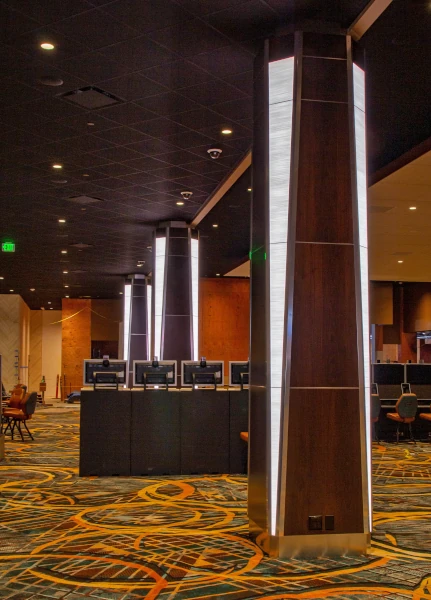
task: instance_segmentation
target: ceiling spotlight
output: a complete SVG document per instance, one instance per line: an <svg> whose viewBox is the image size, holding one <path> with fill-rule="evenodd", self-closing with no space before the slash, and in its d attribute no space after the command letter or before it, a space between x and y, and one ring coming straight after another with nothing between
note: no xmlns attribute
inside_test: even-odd
<svg viewBox="0 0 431 600"><path fill-rule="evenodd" d="M0 276L0 280L4 280L4 277L2 276Z"/></svg>
<svg viewBox="0 0 431 600"><path fill-rule="evenodd" d="M228 135L232 134L232 130L228 128L226 128L221 131L221 133L224 135Z"/></svg>
<svg viewBox="0 0 431 600"><path fill-rule="evenodd" d="M87 122L87 125L89 126L93 126L96 124L93 122Z"/></svg>
<svg viewBox="0 0 431 600"><path fill-rule="evenodd" d="M51 304L53 302L49 301L48 300L47 304Z"/></svg>
<svg viewBox="0 0 431 600"><path fill-rule="evenodd" d="M66 220L64 219L58 219L58 222L61 223L66 223Z"/></svg>
<svg viewBox="0 0 431 600"><path fill-rule="evenodd" d="M178 206L183 206L184 204L184 202L182 201L177 201L176 204Z"/></svg>
<svg viewBox="0 0 431 600"><path fill-rule="evenodd" d="M252 188L250 187L246 190L249 192L253 191L252 190Z"/></svg>
<svg viewBox="0 0 431 600"><path fill-rule="evenodd" d="M222 153L222 149L216 148L210 148L212 149L208 149L207 152L213 160L214 159L218 159Z"/></svg>
<svg viewBox="0 0 431 600"><path fill-rule="evenodd" d="M183 191L182 190L181 195L184 200L189 200L193 194L193 192L191 191Z"/></svg>
<svg viewBox="0 0 431 600"><path fill-rule="evenodd" d="M53 50L55 47L52 43L46 42L40 44L40 47L45 50Z"/></svg>
<svg viewBox="0 0 431 600"><path fill-rule="evenodd" d="M415 210L418 208L416 206L412 206L408 208L411 210Z"/></svg>
<svg viewBox="0 0 431 600"><path fill-rule="evenodd" d="M214 228L218 228L218 224L213 224L212 227Z"/></svg>
<svg viewBox="0 0 431 600"><path fill-rule="evenodd" d="M398 263L403 263L403 260L398 260Z"/></svg>
<svg viewBox="0 0 431 600"><path fill-rule="evenodd" d="M68 274L68 272L69 271L65 270L64 269L63 274Z"/></svg>
<svg viewBox="0 0 431 600"><path fill-rule="evenodd" d="M71 296L67 295L66 294L65 298L69 298Z"/></svg>
<svg viewBox="0 0 431 600"><path fill-rule="evenodd" d="M38 83L39 83L46 86L53 87L58 87L63 85L64 81L60 78L52 76L43 76L38 79Z"/></svg>
<svg viewBox="0 0 431 600"><path fill-rule="evenodd" d="M86 173L81 176L85 177L90 177L90 175Z"/></svg>
<svg viewBox="0 0 431 600"><path fill-rule="evenodd" d="M64 166L58 163L55 163L51 166L55 169L62 169L63 167Z"/></svg>
<svg viewBox="0 0 431 600"><path fill-rule="evenodd" d="M146 248L150 250L152 249L152 246L150 245L149 244Z"/></svg>
<svg viewBox="0 0 431 600"><path fill-rule="evenodd" d="M69 252L66 250L61 250L62 255L63 254L67 254Z"/></svg>
<svg viewBox="0 0 431 600"><path fill-rule="evenodd" d="M33 292L35 291L35 288L30 288L30 291Z"/></svg>
<svg viewBox="0 0 431 600"><path fill-rule="evenodd" d="M14 290L12 289L10 289L9 292L14 292Z"/></svg>
<svg viewBox="0 0 431 600"><path fill-rule="evenodd" d="M50 307L50 310L53 310L53 307Z"/></svg>
<svg viewBox="0 0 431 600"><path fill-rule="evenodd" d="M69 285L64 285L65 288L69 288Z"/></svg>
<svg viewBox="0 0 431 600"><path fill-rule="evenodd" d="M216 273L216 276L219 277L220 275L220 273Z"/></svg>
<svg viewBox="0 0 431 600"><path fill-rule="evenodd" d="M123 295L123 292L119 292L119 295Z"/></svg>

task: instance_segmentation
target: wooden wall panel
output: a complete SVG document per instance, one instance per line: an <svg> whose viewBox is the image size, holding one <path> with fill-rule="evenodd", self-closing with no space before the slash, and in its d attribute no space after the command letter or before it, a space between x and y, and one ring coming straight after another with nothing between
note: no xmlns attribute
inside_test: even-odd
<svg viewBox="0 0 431 600"><path fill-rule="evenodd" d="M407 283L403 285L404 291L404 309L403 313L404 323L404 332L413 332L431 330L431 283Z"/></svg>
<svg viewBox="0 0 431 600"><path fill-rule="evenodd" d="M333 515L335 519L335 529L332 533L357 533L363 531L362 490L359 402L359 390L316 390L291 390L289 408L289 428L287 456L289 461L286 484L286 512L285 535L297 535L322 532L308 530L308 515Z"/></svg>
<svg viewBox="0 0 431 600"><path fill-rule="evenodd" d="M62 299L62 318L64 319L77 313L75 316L62 322L62 374L66 375L66 390L69 391L69 385L74 389L79 389L82 385L83 360L91 357L91 300L79 299Z"/></svg>
<svg viewBox="0 0 431 600"><path fill-rule="evenodd" d="M371 281L369 290L370 292L370 324L388 325L393 324L394 320L393 305L393 282L383 282Z"/></svg>
<svg viewBox="0 0 431 600"><path fill-rule="evenodd" d="M345 245L305 244L296 244L293 315L291 387L339 386L358 386L358 371L355 290L353 266L353 246Z"/></svg>
<svg viewBox="0 0 431 600"><path fill-rule="evenodd" d="M250 281L246 279L224 278L200 278L200 319L199 354L209 360L222 358L225 362L225 371L227 376L228 360L247 360L249 356L250 316Z"/></svg>
<svg viewBox="0 0 431 600"><path fill-rule="evenodd" d="M15 351L20 349L20 296L16 294L2 294L0 297L0 353L2 356L2 376L4 385L6 390L10 390L18 381L18 373L15 367Z"/></svg>
<svg viewBox="0 0 431 600"><path fill-rule="evenodd" d="M29 368L29 389L33 391L38 391L42 375L43 333L43 310L32 310L30 320L30 345Z"/></svg>
<svg viewBox="0 0 431 600"><path fill-rule="evenodd" d="M123 303L121 300L109 299L93 299L91 302L91 307L94 312L91 313L91 339L99 341L119 341L119 324L123 319Z"/></svg>

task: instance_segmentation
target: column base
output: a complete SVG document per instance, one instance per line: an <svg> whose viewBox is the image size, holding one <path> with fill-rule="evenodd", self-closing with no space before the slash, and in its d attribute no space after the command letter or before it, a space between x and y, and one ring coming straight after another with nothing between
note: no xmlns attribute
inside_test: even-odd
<svg viewBox="0 0 431 600"><path fill-rule="evenodd" d="M250 519L249 525L250 535L254 542L267 554L272 557L283 558L315 558L325 556L360 555L367 555L370 545L370 534L364 533L359 533L331 534L326 532L321 534L300 535L286 536L272 536L268 532L263 530Z"/></svg>

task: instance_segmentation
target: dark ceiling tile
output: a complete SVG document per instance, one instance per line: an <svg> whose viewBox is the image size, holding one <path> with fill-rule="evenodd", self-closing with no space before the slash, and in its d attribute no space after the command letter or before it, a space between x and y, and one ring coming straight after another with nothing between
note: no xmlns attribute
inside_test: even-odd
<svg viewBox="0 0 431 600"><path fill-rule="evenodd" d="M224 75L223 80L232 85L240 89L249 96L252 96L253 92L253 71L252 70L242 73L238 73L234 75Z"/></svg>
<svg viewBox="0 0 431 600"><path fill-rule="evenodd" d="M164 161L169 164L178 165L189 163L197 158L192 154L185 150L177 150L161 154L156 157L161 161Z"/></svg>
<svg viewBox="0 0 431 600"><path fill-rule="evenodd" d="M109 79L121 76L133 70L132 68L126 65L118 63L106 57L99 52L91 52L59 62L58 67L76 77L86 80L95 84L103 80Z"/></svg>
<svg viewBox="0 0 431 600"><path fill-rule="evenodd" d="M188 175L188 172L184 169L180 167L172 165L168 165L166 166L152 171L152 174L162 179L170 180L174 180Z"/></svg>
<svg viewBox="0 0 431 600"><path fill-rule="evenodd" d="M212 76L208 73L197 67L185 60L177 60L170 63L144 70L143 74L149 78L173 90L204 83L211 80Z"/></svg>
<svg viewBox="0 0 431 600"><path fill-rule="evenodd" d="M202 105L211 106L240 98L246 97L242 91L224 82L216 81L212 81L203 86L200 85L182 89L180 93L191 98Z"/></svg>
<svg viewBox="0 0 431 600"><path fill-rule="evenodd" d="M201 16L229 8L238 4L238 0L218 0L215 3L214 0L176 0L178 4L191 13L197 15L201 15ZM279 0L284 1L286 0Z"/></svg>
<svg viewBox="0 0 431 600"><path fill-rule="evenodd" d="M252 138L252 131L249 127L245 127L233 121L228 120L221 117L220 121L221 125L204 128L199 131L220 144L229 144L233 140L246 137ZM229 128L233 133L229 135L222 134L221 131L225 128Z"/></svg>
<svg viewBox="0 0 431 600"><path fill-rule="evenodd" d="M79 132L70 127L68 127L59 122L53 122L47 121L42 124L33 124L30 129L32 133L45 138L49 140L55 140L60 141L71 137L75 137Z"/></svg>
<svg viewBox="0 0 431 600"><path fill-rule="evenodd" d="M20 82L31 86L46 95L55 96L62 94L69 91L83 87L89 83L84 80L73 76L63 70L58 69L48 64L38 63L30 67L17 70L16 77ZM41 78L48 77L60 79L64 82L61 86L48 86L41 83Z"/></svg>
<svg viewBox="0 0 431 600"><path fill-rule="evenodd" d="M106 108L100 111L101 115L123 125L129 125L154 118L154 114L133 103L126 103Z"/></svg>
<svg viewBox="0 0 431 600"><path fill-rule="evenodd" d="M109 163L111 164L103 165L98 167L99 172L103 173L107 176L114 177L120 177L124 175L128 175L137 172L137 169L135 169L122 163Z"/></svg>
<svg viewBox="0 0 431 600"><path fill-rule="evenodd" d="M229 142L229 145L236 150L238 150L242 152L245 152L252 148L252 137L251 135L246 137L234 139Z"/></svg>
<svg viewBox="0 0 431 600"><path fill-rule="evenodd" d="M253 108L253 104L252 99L248 97L243 98L234 100L220 103L212 106L212 110L216 111L225 117L234 121L239 120L252 118Z"/></svg>
<svg viewBox="0 0 431 600"><path fill-rule="evenodd" d="M81 154L73 156L73 162L75 166L85 168L96 168L101 165L108 164L113 161L108 160L105 158L97 157L93 154Z"/></svg>
<svg viewBox="0 0 431 600"><path fill-rule="evenodd" d="M103 55L109 59L113 59L125 67L129 71L141 71L145 69L166 63L172 62L176 57L168 50L144 36L107 47L102 51Z"/></svg>
<svg viewBox="0 0 431 600"><path fill-rule="evenodd" d="M140 32L107 14L102 10L94 9L81 14L71 17L55 24L55 28L62 33L77 39L90 48L94 49L98 49L118 43L123 42L137 36Z"/></svg>
<svg viewBox="0 0 431 600"><path fill-rule="evenodd" d="M160 180L160 178L153 175L149 173L141 172L143 173L138 173L124 176L122 179L127 182L131 185L148 185L152 183Z"/></svg>
<svg viewBox="0 0 431 600"><path fill-rule="evenodd" d="M61 20L93 8L92 4L84 0L73 0L71 3L64 0L49 0L49 2L42 0L2 0L3 4L7 5L38 21L42 24L48 24L56 21Z"/></svg>
<svg viewBox="0 0 431 600"><path fill-rule="evenodd" d="M253 69L254 56L238 46L228 45L221 48L210 51L205 53L190 57L190 61L209 72L213 75L225 80L227 75L235 75Z"/></svg>
<svg viewBox="0 0 431 600"><path fill-rule="evenodd" d="M129 198L131 196L139 198L152 194L152 190L144 186L135 185L135 186L128 187L126 191Z"/></svg>
<svg viewBox="0 0 431 600"><path fill-rule="evenodd" d="M27 147L28 145L37 146L42 144L46 141L44 139L35 135L28 131L24 130L20 130L16 129L5 132L3 132L1 142L2 140L2 144L10 144L16 146L22 146Z"/></svg>
<svg viewBox="0 0 431 600"><path fill-rule="evenodd" d="M217 130L221 130L225 120L217 113L202 107L200 108L176 115L171 116L171 119L193 130L201 130L216 126ZM202 133L206 133L203 130Z"/></svg>
<svg viewBox="0 0 431 600"><path fill-rule="evenodd" d="M79 134L88 134L86 133L96 134L101 131L105 131L113 128L117 126L117 123L103 116L98 112L91 112L81 113L75 116L70 116L65 118L60 121L61 125L64 125L73 129ZM89 127L88 123L93 123L93 125Z"/></svg>
<svg viewBox="0 0 431 600"><path fill-rule="evenodd" d="M89 50L88 46L81 42L80 38L73 39L57 31L50 27L42 27L30 32L24 33L14 38L10 43L19 50L26 53L34 59L38 60L43 65L48 66L57 67L58 61L72 58ZM55 47L53 50L47 51L40 48L40 44L44 42L51 42Z"/></svg>
<svg viewBox="0 0 431 600"><path fill-rule="evenodd" d="M164 92L166 88L138 73L134 73L125 76L100 82L98 85L104 90L121 98L127 101L136 100Z"/></svg>
<svg viewBox="0 0 431 600"><path fill-rule="evenodd" d="M118 0L107 5L104 9L112 15L117 20L125 22L133 27L137 27L143 33L149 32L155 30L182 22L191 18L189 14L172 1L168 0L163 0L163 3L158 0L147 0L144 2L141 0Z"/></svg>
<svg viewBox="0 0 431 600"><path fill-rule="evenodd" d="M161 139L152 138L148 138L140 142L128 145L128 147L141 153L145 155L156 155L165 153L177 150L175 146ZM133 125L135 129L140 129L141 125L144 127L145 123Z"/></svg>
<svg viewBox="0 0 431 600"><path fill-rule="evenodd" d="M173 52L177 53L184 57L189 57L205 52L225 46L228 41L225 37L219 34L199 20L195 19L187 22L160 30L149 34L150 39L161 44Z"/></svg>
<svg viewBox="0 0 431 600"><path fill-rule="evenodd" d="M4 78L1 83L1 103L7 106L11 105L13 106L43 97L42 92L32 87L30 87L19 82L13 78Z"/></svg>
<svg viewBox="0 0 431 600"><path fill-rule="evenodd" d="M163 138L170 135L187 133L188 129L170 119L164 118L160 118L156 119L148 120L139 125L141 131L151 136L159 138Z"/></svg>
<svg viewBox="0 0 431 600"><path fill-rule="evenodd" d="M40 115L46 119L52 121L78 114L83 112L83 109L76 107L61 99L53 97L46 97L33 101L29 102L21 106L23 110L25 110L32 115Z"/></svg>
<svg viewBox="0 0 431 600"><path fill-rule="evenodd" d="M212 176L216 173L216 177L221 178L224 176L219 174L221 173L225 174L229 171L229 167L218 160L197 160L183 165L183 168L193 173Z"/></svg>
<svg viewBox="0 0 431 600"><path fill-rule="evenodd" d="M98 185L102 186L101 187L114 190L115 189L119 189L128 187L130 184L127 182L120 179L112 178L105 178L107 179L98 180Z"/></svg>
<svg viewBox="0 0 431 600"><path fill-rule="evenodd" d="M97 137L107 140L117 145L123 145L130 144L144 140L148 138L145 134L129 127L123 126L118 127L97 133Z"/></svg>
<svg viewBox="0 0 431 600"><path fill-rule="evenodd" d="M102 191L98 196L106 200L114 202L118 202L126 199L127 198L127 194L121 191L113 190L107 190L107 189Z"/></svg>
<svg viewBox="0 0 431 600"><path fill-rule="evenodd" d="M265 3L258 0L247 0L249 1L239 3L225 10L215 12L205 18L210 25L231 39L238 41L257 37L261 38L266 37L273 33L277 26L280 20L278 14Z"/></svg>
<svg viewBox="0 0 431 600"><path fill-rule="evenodd" d="M0 38L3 42L8 43L13 42L15 38L24 32L32 30L40 26L40 22L24 15L3 4L0 4Z"/></svg>
<svg viewBox="0 0 431 600"><path fill-rule="evenodd" d="M150 156L143 156L133 160L131 160L124 163L136 169L141 170L146 172L161 168L168 165L168 163L157 159Z"/></svg>
<svg viewBox="0 0 431 600"><path fill-rule="evenodd" d="M159 115L168 116L191 110L199 105L195 103L192 99L180 95L172 91L152 96L136 102L144 108L158 114Z"/></svg>
<svg viewBox="0 0 431 600"><path fill-rule="evenodd" d="M213 178L201 175L194 174L190 174L190 175L179 178L173 181L180 186L187 186L187 188L193 189L195 186L201 188L205 185L213 185L211 184L217 185L220 178L213 180Z"/></svg>
<svg viewBox="0 0 431 600"><path fill-rule="evenodd" d="M173 135L166 138L166 141L171 144L178 147L188 149L195 146L202 145L206 143L210 144L211 140L205 136L197 132L191 131L187 131L186 133ZM212 146L208 145L208 149Z"/></svg>
<svg viewBox="0 0 431 600"><path fill-rule="evenodd" d="M33 123L40 124L44 123L47 119L40 115L34 114L26 108L20 107L8 107L4 109L0 109L0 122L8 123L12 123L18 128L24 128L31 127Z"/></svg>
<svg viewBox="0 0 431 600"><path fill-rule="evenodd" d="M86 153L87 152L94 152L103 150L107 148L113 147L113 143L98 137L88 134L80 136L77 137L69 138L66 143L69 148L77 153L80 152Z"/></svg>
<svg viewBox="0 0 431 600"><path fill-rule="evenodd" d="M140 157L139 153L127 147L123 146L113 146L115 147L108 148L99 152L95 152L94 156L105 159L109 161L114 161L118 162L129 161Z"/></svg>

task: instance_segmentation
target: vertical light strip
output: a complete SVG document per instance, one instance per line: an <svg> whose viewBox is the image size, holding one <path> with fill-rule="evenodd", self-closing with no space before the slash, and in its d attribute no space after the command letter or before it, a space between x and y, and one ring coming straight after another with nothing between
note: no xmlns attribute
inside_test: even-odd
<svg viewBox="0 0 431 600"><path fill-rule="evenodd" d="M285 313L287 243L291 152L294 67L294 57L269 63L269 247L270 295L270 403L271 425L270 490L270 512L271 534L276 535L276 524L280 452L280 431L282 371Z"/></svg>
<svg viewBox="0 0 431 600"><path fill-rule="evenodd" d="M356 165L357 198L358 206L359 242L360 273L363 341L364 386L365 400L365 416L368 490L370 522L370 531L372 526L372 517L371 452L371 446L372 436L371 432L370 395L370 341L369 318L369 303L368 290L369 286L368 271L368 247L367 224L367 184L366 141L365 94L365 75L363 70L353 63L353 91Z"/></svg>
<svg viewBox="0 0 431 600"><path fill-rule="evenodd" d="M155 244L155 297L155 307L154 344L154 355L160 359L161 355L161 344L162 322L164 291L166 256L166 237L156 237Z"/></svg>
<svg viewBox="0 0 431 600"><path fill-rule="evenodd" d="M191 238L191 273L192 295L192 315L193 337L193 350L192 348L193 355L192 359L196 361L198 358L198 339L199 333L198 328L199 304L198 306L199 292L199 240Z"/></svg>
<svg viewBox="0 0 431 600"><path fill-rule="evenodd" d="M147 291L147 298L146 296L147 304L147 332L148 348L148 352L147 356L150 361L152 359L151 354L151 347L152 337L151 339L152 331L152 285L148 283L146 287Z"/></svg>
<svg viewBox="0 0 431 600"><path fill-rule="evenodd" d="M127 361L129 357L130 335L130 327L131 305L131 290L132 288L131 283L125 283L124 292L124 305L123 328L123 359Z"/></svg>

